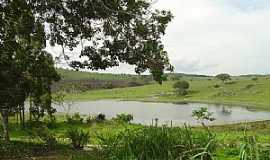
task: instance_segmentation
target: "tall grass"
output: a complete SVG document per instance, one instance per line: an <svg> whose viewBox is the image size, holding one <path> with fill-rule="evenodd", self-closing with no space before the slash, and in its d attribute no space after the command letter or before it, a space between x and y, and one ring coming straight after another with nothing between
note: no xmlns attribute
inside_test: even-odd
<svg viewBox="0 0 270 160"><path fill-rule="evenodd" d="M177 159L182 160L198 159L203 160L212 160L213 156L216 146L216 142L215 137L211 135L205 131L194 131L189 127L185 126L184 128L169 128L164 126L162 127L145 127L138 129L127 129L113 136L100 138L103 146L107 146L104 149L104 154L110 159L124 160L128 159L149 160L155 159L156 160L173 160Z"/></svg>
<svg viewBox="0 0 270 160"><path fill-rule="evenodd" d="M246 132L246 127L245 127L243 139L243 141L240 147L240 152L239 159L242 160L269 160L270 158L270 150L268 145L268 147L264 146L263 145L258 143L256 137L254 136L248 136Z"/></svg>

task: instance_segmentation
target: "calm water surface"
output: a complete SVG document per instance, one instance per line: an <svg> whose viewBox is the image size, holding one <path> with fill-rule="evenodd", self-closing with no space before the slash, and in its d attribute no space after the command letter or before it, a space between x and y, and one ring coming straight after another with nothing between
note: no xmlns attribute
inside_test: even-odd
<svg viewBox="0 0 270 160"><path fill-rule="evenodd" d="M153 122L153 119L158 118L159 124L170 124L172 120L173 126L181 125L187 123L193 125L198 123L192 116L192 111L200 108L201 107L206 107L209 111L213 113L213 116L216 120L211 124L223 124L241 122L249 121L268 120L270 119L270 112L264 111L258 111L250 110L244 107L239 107L235 106L233 107L221 105L192 103L186 104L159 103L140 102L132 101L126 101L104 100L98 100L100 101L78 102L69 103L63 106L56 106L58 112L63 113L73 113L78 112L84 115L93 115L101 113L105 114L108 119L113 118L117 114L122 113L133 114L134 118L133 122L142 124L149 125Z"/></svg>

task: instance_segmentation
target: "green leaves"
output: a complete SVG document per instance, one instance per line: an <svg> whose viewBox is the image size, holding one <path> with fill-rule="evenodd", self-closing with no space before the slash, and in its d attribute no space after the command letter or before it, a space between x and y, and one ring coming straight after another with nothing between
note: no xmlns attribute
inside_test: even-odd
<svg viewBox="0 0 270 160"><path fill-rule="evenodd" d="M49 1L34 1L35 3L29 3L35 12L40 15L44 15L43 19L46 21L50 30L47 35L51 45L59 44L72 50L80 45L82 40L90 41L90 45L83 45L82 51L80 57L89 60L85 61L76 60L78 61L71 60L71 66L77 69L86 68L94 70L101 69L105 69L109 67L118 66L119 62L126 63L137 66L136 72L141 73L149 69L153 73L154 79L161 83L164 70L171 67L167 55L161 42L161 36L165 34L165 30L168 24L173 18L171 12L165 11L152 11L150 7L151 3L147 1L123 0L99 0L87 1L83 0ZM38 19L41 17L35 17Z"/></svg>
<svg viewBox="0 0 270 160"><path fill-rule="evenodd" d="M176 92L178 95L182 95L183 96L188 94L187 90L188 90L190 86L188 82L186 81L176 81L178 82L174 83L173 87L174 87Z"/></svg>

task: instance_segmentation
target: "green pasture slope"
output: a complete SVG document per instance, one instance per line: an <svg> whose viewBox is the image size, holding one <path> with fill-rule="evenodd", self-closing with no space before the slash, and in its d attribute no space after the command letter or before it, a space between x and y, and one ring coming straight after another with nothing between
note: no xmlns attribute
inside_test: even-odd
<svg viewBox="0 0 270 160"><path fill-rule="evenodd" d="M78 94L70 94L66 96L66 100L79 101L97 100L104 99L110 99L133 100L145 101L162 102L192 102L215 103L222 104L241 105L246 106L255 107L259 109L270 109L270 76L263 76L257 77L257 80L255 80L250 76L242 76L240 77L234 77L230 82L224 83L218 80L213 77L209 78L205 78L187 77L182 79L187 80L190 84L189 94L186 96L178 96L174 94L173 83L174 85L175 81L167 81L160 85L154 82L152 84L138 87L110 89L95 90L83 92Z"/></svg>

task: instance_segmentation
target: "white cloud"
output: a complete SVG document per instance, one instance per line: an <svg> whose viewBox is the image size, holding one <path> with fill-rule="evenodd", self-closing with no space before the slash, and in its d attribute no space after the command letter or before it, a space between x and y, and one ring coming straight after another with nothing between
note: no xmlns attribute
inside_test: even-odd
<svg viewBox="0 0 270 160"><path fill-rule="evenodd" d="M270 73L270 63L268 62L270 58L270 30L270 1L268 0L159 0L154 7L161 9L168 9L172 11L175 17L171 24L168 25L167 33L163 39L163 41L172 63L176 67L176 71L181 72L204 74L214 74L227 72L233 74L269 73ZM134 73L134 67L123 64L119 67L110 69L106 72L121 73Z"/></svg>
<svg viewBox="0 0 270 160"><path fill-rule="evenodd" d="M222 72L227 72L232 74L265 73L270 72L270 63L268 63L270 47L268 43L270 40L270 35L269 31L270 23L268 20L270 17L270 10L269 1L261 0L256 1L240 0L236 3L237 0L160 0L156 5L157 8L163 8L171 10L175 16L175 18L168 28L167 33L163 40L165 46L169 53L170 58L172 62L176 66L176 70L182 70L187 72L209 74L216 74ZM190 61L197 59L200 63L196 69L190 69L188 63L185 68L185 63L183 63L179 69L179 64L175 64L176 61L187 59L184 61ZM213 67L203 67L209 65Z"/></svg>

